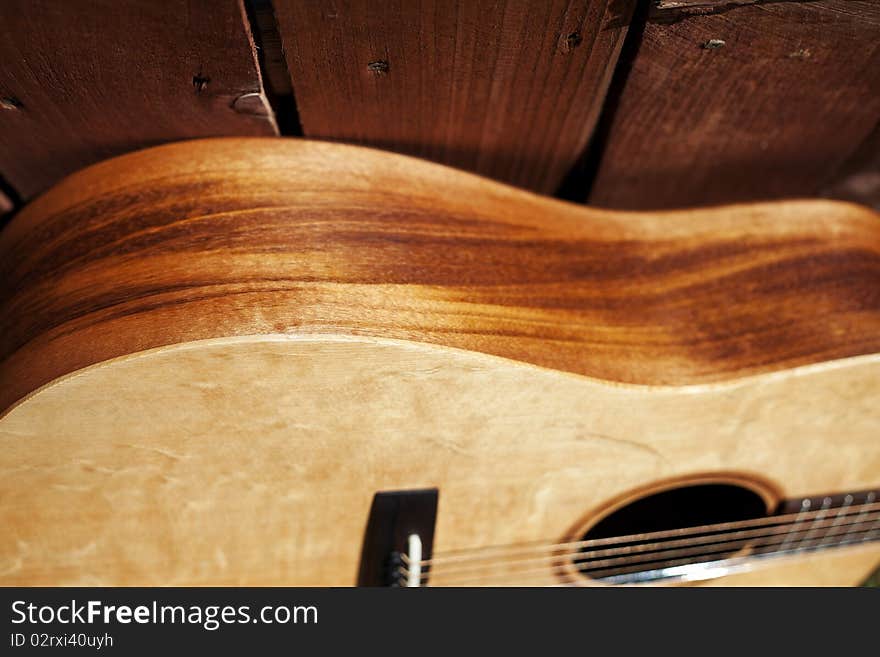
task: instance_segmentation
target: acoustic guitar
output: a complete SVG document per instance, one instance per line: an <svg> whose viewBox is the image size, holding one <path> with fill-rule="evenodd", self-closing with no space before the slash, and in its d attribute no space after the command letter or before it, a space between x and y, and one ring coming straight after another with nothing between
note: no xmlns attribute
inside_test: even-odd
<svg viewBox="0 0 880 657"><path fill-rule="evenodd" d="M284 139L218 139L167 145L109 160L72 175L24 209L0 232L0 583L8 585L674 585L678 584L847 585L863 582L880 560L880 217L866 208L830 201L795 201L645 214L607 211L559 202L416 159L350 146Z"/></svg>

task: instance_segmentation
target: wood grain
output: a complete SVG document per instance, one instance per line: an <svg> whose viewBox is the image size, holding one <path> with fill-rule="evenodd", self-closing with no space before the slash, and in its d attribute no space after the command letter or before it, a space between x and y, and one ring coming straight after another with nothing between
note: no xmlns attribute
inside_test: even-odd
<svg viewBox="0 0 880 657"><path fill-rule="evenodd" d="M444 0L380 3L356 0L327 4L278 0L274 4L285 47L303 129L306 136L366 144L435 160L538 191L553 192L584 148L592 132L635 4L633 0L555 0L546 3L523 0Z"/></svg>
<svg viewBox="0 0 880 657"><path fill-rule="evenodd" d="M648 23L608 130L605 148L589 199L591 203L613 208L652 209L818 195L877 125L880 115L880 51L880 3L869 1L823 0L819 2L767 3L709 8L707 15L682 15L673 10L656 10Z"/></svg>
<svg viewBox="0 0 880 657"><path fill-rule="evenodd" d="M275 135L275 126L264 101L252 43L239 0L171 0L163 3L149 0L67 2L63 0L4 0L0 10L0 173L25 201L81 167L112 156L151 145L188 138L227 135ZM236 103L238 97L256 94Z"/></svg>
<svg viewBox="0 0 880 657"><path fill-rule="evenodd" d="M611 381L652 385L700 384L880 351L880 222L876 213L858 206L828 201L794 202L653 214L607 212L555 201L435 164L364 148L290 139L218 139L163 146L101 163L74 175L21 211L0 234L0 409L57 377L95 363L159 346L210 338L260 334L347 334L418 341L482 352Z"/></svg>
<svg viewBox="0 0 880 657"><path fill-rule="evenodd" d="M695 388L655 388L612 385L481 354L416 343L330 335L280 336L229 338L171 346L109 362L79 372L39 391L0 420L0 585L353 585L371 500L376 491L436 487L440 490L434 552L525 542L570 540L573 531L606 510L609 501L671 480L739 477L766 486L780 498L877 487L880 470L880 419L875 402L880 394L880 354ZM853 585L863 580L880 559L880 542L794 558L706 584ZM494 567L468 571L467 584L559 584L555 568L531 569L528 576ZM433 568L433 584L462 582L455 568Z"/></svg>

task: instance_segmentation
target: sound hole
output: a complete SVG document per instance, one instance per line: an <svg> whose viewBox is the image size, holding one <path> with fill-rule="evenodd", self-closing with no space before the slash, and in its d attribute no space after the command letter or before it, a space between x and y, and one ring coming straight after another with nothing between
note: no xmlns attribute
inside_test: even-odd
<svg viewBox="0 0 880 657"><path fill-rule="evenodd" d="M612 512L588 530L581 540L606 539L582 547L574 561L581 573L594 579L608 579L642 581L647 573L656 573L666 568L723 559L740 550L741 546L724 551L723 539L716 539L711 532L663 536L640 536L645 534L746 520L763 517L767 514L765 501L756 493L744 487L727 484L697 484L662 491L636 500ZM620 541L606 540L621 537Z"/></svg>

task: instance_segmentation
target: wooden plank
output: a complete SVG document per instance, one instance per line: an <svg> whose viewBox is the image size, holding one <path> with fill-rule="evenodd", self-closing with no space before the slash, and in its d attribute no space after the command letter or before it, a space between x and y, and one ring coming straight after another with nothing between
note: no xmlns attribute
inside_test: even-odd
<svg viewBox="0 0 880 657"><path fill-rule="evenodd" d="M723 8L709 15L674 16L670 25L656 11L649 21L608 129L607 142L589 198L596 205L635 209L665 208L818 194L844 162L857 150L880 119L880 2L825 0L820 2L756 4Z"/></svg>
<svg viewBox="0 0 880 657"><path fill-rule="evenodd" d="M61 0L7 0L0 7L0 172L25 200L71 172L99 160L137 148L185 138L226 135L273 135L276 127L264 101L253 48L240 0L171 0L159 3L151 0L68 2Z"/></svg>
<svg viewBox="0 0 880 657"><path fill-rule="evenodd" d="M381 3L357 0L328 4L278 0L274 4L285 47L303 129L307 136L367 144L431 159L544 192L553 192L582 151L592 132L633 10L634 0L445 0Z"/></svg>

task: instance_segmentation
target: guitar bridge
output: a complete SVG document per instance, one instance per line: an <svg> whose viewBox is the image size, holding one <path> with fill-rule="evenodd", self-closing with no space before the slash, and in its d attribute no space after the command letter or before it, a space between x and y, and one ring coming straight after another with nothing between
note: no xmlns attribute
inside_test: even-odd
<svg viewBox="0 0 880 657"><path fill-rule="evenodd" d="M373 499L362 548L357 586L419 587L427 584L429 571L423 564L431 558L439 492L437 488L376 493Z"/></svg>

